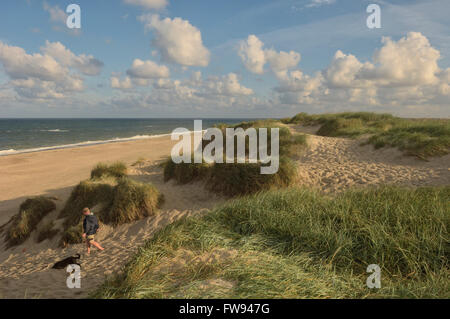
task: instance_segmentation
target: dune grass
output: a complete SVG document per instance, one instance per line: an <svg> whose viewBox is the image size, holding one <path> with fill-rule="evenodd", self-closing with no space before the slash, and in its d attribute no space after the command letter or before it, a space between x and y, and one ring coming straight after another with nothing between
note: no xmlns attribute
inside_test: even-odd
<svg viewBox="0 0 450 319"><path fill-rule="evenodd" d="M90 208L99 207L99 210L94 212L100 216L107 214L111 206L111 204L114 199L114 191L117 184L116 182L110 179L98 179L96 180L86 180L81 182L73 189L71 194L64 207L60 213L59 218L65 218L64 225L66 229L70 226L77 225L82 218L81 212L86 207Z"/></svg>
<svg viewBox="0 0 450 319"><path fill-rule="evenodd" d="M280 157L279 169L277 173L265 175L261 174L261 163L252 164L248 163L244 164L234 163L229 164L225 163L215 163L211 168L206 184L207 188L214 192L230 196L239 196L251 194L265 190L281 188L289 186L295 181L296 175L296 168L292 161L286 157Z"/></svg>
<svg viewBox="0 0 450 319"><path fill-rule="evenodd" d="M371 144L378 148L387 146L396 147L401 150L407 155L415 156L424 159L434 156L442 156L450 153L450 120L446 119L407 119L395 117L389 114L381 114L366 112L345 113L314 115L309 115L305 113L300 113L289 120L284 120L285 123L291 124L314 125L322 125L317 133L318 135L336 137L357 137L363 135L370 135L367 143Z"/></svg>
<svg viewBox="0 0 450 319"><path fill-rule="evenodd" d="M82 222L81 220L75 225L69 225L65 227L67 228L63 231L62 236L59 243L60 247L66 247L69 245L82 243L82 236L83 230L82 226Z"/></svg>
<svg viewBox="0 0 450 319"><path fill-rule="evenodd" d="M164 181L168 181L172 179L176 180L179 184L186 184L194 181L208 178L211 168L209 164L203 163L193 163L193 158L191 163L184 163L184 162L177 164L173 162L169 157L163 165L164 169L163 173L164 175Z"/></svg>
<svg viewBox="0 0 450 319"><path fill-rule="evenodd" d="M91 179L106 177L122 178L127 176L127 167L125 163L121 162L117 162L110 165L104 163L100 163L98 164L92 169L91 174Z"/></svg>
<svg viewBox="0 0 450 319"><path fill-rule="evenodd" d="M144 183L137 182L127 178L123 178L118 183L114 190L113 199L108 213L103 213L100 217L103 222L115 226L131 222L155 215L158 209L162 204L164 200L163 196L159 192L153 185Z"/></svg>
<svg viewBox="0 0 450 319"><path fill-rule="evenodd" d="M448 240L450 187L413 189L390 187L376 189L352 190L330 198L311 190L293 188L262 193L237 199L205 215L182 220L161 230L128 262L122 273L108 279L91 297L98 298L449 298L449 249ZM374 263L381 267L381 289L369 289L366 285L366 266Z"/></svg>
<svg viewBox="0 0 450 319"><path fill-rule="evenodd" d="M278 121L274 120L260 120L258 121L240 123L230 127L247 129L251 127L256 129L257 133L260 128L268 128L267 136L269 141L271 137L271 132L270 128L279 128L279 169L277 173L265 175L261 174L261 167L267 165L260 162L254 163L217 163L210 164L204 163L186 163L175 164L169 157L164 165L164 180L167 181L174 178L178 183L184 184L196 181L204 181L207 188L217 193L223 194L227 196L240 196L274 188L280 188L288 186L292 184L296 177L296 170L291 158L299 154L306 144L306 139L305 135L292 135L289 129ZM225 129L230 126L223 124L218 124L217 128L221 129L224 137L226 136ZM245 143L245 153L249 154L249 140L247 136ZM237 155L237 142L235 137L234 148L235 146L234 154ZM226 155L226 143L224 138L223 150ZM204 141L202 147L204 150L208 142ZM268 141L268 153L271 154L270 145Z"/></svg>
<svg viewBox="0 0 450 319"><path fill-rule="evenodd" d="M42 218L52 211L56 209L56 206L54 202L46 197L42 196L28 199L20 205L19 212L11 220L11 224L7 230L5 240L7 243L8 247L10 247L21 244L28 239L32 231L34 231Z"/></svg>
<svg viewBox="0 0 450 319"><path fill-rule="evenodd" d="M424 159L434 156L442 156L450 153L450 121L446 123L444 122L436 123L432 122L426 123L421 122L411 123L404 123L402 126L394 127L385 132L382 132L371 137L368 141L368 143L373 144L377 149L386 146L394 146L405 152L406 154L415 156Z"/></svg>
<svg viewBox="0 0 450 319"><path fill-rule="evenodd" d="M109 225L116 226L138 220L156 214L157 210L163 202L163 195L152 185L135 181L126 176L115 175L108 173L98 174L101 163L93 169L91 176L94 178L80 182L73 190L63 209L60 213L59 218L66 218L63 224L64 230L60 243L61 247L70 244L81 243L82 227L82 221L83 217L81 213L84 207L88 207L95 213L100 221ZM117 167L122 166L113 164Z"/></svg>

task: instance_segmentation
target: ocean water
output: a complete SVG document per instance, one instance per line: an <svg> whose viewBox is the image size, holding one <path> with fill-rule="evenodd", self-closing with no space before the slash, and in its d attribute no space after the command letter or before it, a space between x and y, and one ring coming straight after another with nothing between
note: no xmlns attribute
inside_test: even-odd
<svg viewBox="0 0 450 319"><path fill-rule="evenodd" d="M78 147L89 145L107 143L137 139L142 139L171 133L176 128L182 127L193 131L194 119L0 119L0 156L10 155L19 153L39 151L59 148ZM251 119L203 119L203 129L206 129L218 123L234 124Z"/></svg>

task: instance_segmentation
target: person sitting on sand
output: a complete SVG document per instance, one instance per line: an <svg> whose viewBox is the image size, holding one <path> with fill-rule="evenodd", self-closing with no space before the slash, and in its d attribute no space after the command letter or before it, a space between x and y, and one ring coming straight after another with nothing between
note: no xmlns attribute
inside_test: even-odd
<svg viewBox="0 0 450 319"><path fill-rule="evenodd" d="M89 208L84 208L82 212L82 213L85 217L83 223L83 232L82 236L85 240L86 238L87 252L88 256L90 253L90 248L92 244L94 246L103 252L104 248L100 246L100 244L95 241L94 237L99 227L98 220L96 216L91 212Z"/></svg>

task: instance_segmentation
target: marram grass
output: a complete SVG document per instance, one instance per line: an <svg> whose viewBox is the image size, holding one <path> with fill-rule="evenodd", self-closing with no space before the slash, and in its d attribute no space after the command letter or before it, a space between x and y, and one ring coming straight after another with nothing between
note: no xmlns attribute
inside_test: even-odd
<svg viewBox="0 0 450 319"><path fill-rule="evenodd" d="M100 165L97 165L93 170L91 175L96 177L81 182L74 188L59 217L65 218L64 225L64 231L60 243L61 246L79 243L83 240L81 239L82 231L82 210L86 207L93 209L99 220L103 223L115 226L135 221L156 214L163 201L163 196L153 185L132 180L126 176L123 176L106 173L98 174ZM113 167L118 167L122 165L116 165Z"/></svg>
<svg viewBox="0 0 450 319"><path fill-rule="evenodd" d="M377 189L351 190L333 197L327 197L313 190L294 188L266 192L234 200L205 215L184 219L164 228L148 241L128 263L121 274L109 278L92 296L96 298L449 298L449 259L448 230L450 223L450 187L430 187L414 189L393 187L382 187ZM381 267L381 289L369 289L366 285L366 266L375 263Z"/></svg>
<svg viewBox="0 0 450 319"><path fill-rule="evenodd" d="M92 169L91 174L91 179L101 178L106 177L112 177L119 178L126 177L127 175L127 168L125 163L121 162L116 162L114 163L109 165L104 163L100 163L98 164Z"/></svg>
<svg viewBox="0 0 450 319"><path fill-rule="evenodd" d="M42 219L44 217L50 212L54 210L56 206L54 202L48 198L42 196L28 199L20 205L19 212L11 220L11 224L6 232L5 240L9 247L21 244L26 241Z"/></svg>
<svg viewBox="0 0 450 319"><path fill-rule="evenodd" d="M241 196L271 189L283 188L293 184L296 180L297 174L295 166L291 158L297 156L307 143L305 135L292 135L288 128L279 122L274 120L263 120L265 121L243 122L232 127L247 129L252 127L258 130L263 127L268 128L268 132L267 136L268 140L267 145L270 146L271 134L270 128L279 128L279 170L274 174L261 174L261 167L269 165L260 162L252 163L229 163L215 163L211 164L203 163L185 163L175 164L170 157L164 164L164 180L167 181L173 179L180 184L184 184L196 181L203 181L208 189L214 192L228 196ZM245 153L249 155L249 142L247 137L245 143ZM224 137L227 126L219 124L218 127L223 131ZM223 152L226 154L226 138L224 138ZM234 154L237 154L237 142L235 137L234 148L235 146ZM271 153L270 147L267 153ZM203 149L206 144L202 145Z"/></svg>
<svg viewBox="0 0 450 319"><path fill-rule="evenodd" d="M357 137L363 135L369 135L367 143L371 144L378 148L387 146L396 147L402 151L407 155L411 155L424 159L435 156L442 156L450 153L450 119L407 119L395 117L389 114L384 114L365 112L348 112L344 113L313 115L309 115L305 113L300 113L290 119L283 119L284 123L291 124L314 125L320 125L317 135L336 137Z"/></svg>

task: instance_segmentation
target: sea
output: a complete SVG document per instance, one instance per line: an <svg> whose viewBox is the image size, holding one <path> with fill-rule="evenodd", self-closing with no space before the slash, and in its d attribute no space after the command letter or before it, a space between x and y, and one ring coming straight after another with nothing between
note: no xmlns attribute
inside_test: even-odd
<svg viewBox="0 0 450 319"><path fill-rule="evenodd" d="M176 128L194 129L194 119L0 119L0 156L65 148L80 147L91 145L152 138L169 134ZM218 123L235 124L245 121L254 120L246 118L240 119L202 119L204 130Z"/></svg>

